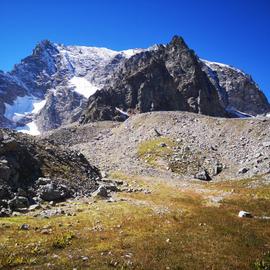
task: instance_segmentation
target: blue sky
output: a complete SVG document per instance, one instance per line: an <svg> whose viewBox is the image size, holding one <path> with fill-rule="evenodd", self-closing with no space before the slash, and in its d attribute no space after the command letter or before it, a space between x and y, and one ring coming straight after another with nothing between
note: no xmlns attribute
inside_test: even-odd
<svg viewBox="0 0 270 270"><path fill-rule="evenodd" d="M55 42L70 45L78 45L101 46L119 50L138 47L147 47L156 43L168 43L174 34L183 36L187 43L200 57L210 60L230 64L242 69L251 75L270 99L270 0L264 0L140 0L134 1L126 0L0 0L0 32L1 36L0 49L0 69L6 71L11 70L13 65L31 53L32 49L40 40L49 39Z"/></svg>

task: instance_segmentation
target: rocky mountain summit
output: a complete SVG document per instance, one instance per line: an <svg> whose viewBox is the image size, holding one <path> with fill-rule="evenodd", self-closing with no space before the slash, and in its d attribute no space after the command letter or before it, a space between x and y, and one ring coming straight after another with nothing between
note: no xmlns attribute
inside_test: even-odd
<svg viewBox="0 0 270 270"><path fill-rule="evenodd" d="M225 110L221 105L218 98L217 91L208 79L207 75L201 70L200 64L194 52L188 48L183 39L179 37L174 37L172 41L166 46L161 45L155 50L140 53L125 61L114 75L109 85L97 92L89 98L88 107L82 118L83 123L96 120L118 120L122 110L129 113L142 113L152 111L187 111L215 116L226 116Z"/></svg>
<svg viewBox="0 0 270 270"><path fill-rule="evenodd" d="M0 72L0 127L7 127L35 135L80 120L84 123L95 120L113 119L120 120L133 113L163 110L179 110L217 116L230 116L234 117L263 114L269 112L269 103L252 78L241 71L232 67L199 59L180 37L174 37L168 45L156 45L147 49L134 49L122 51L115 51L104 48L77 46L66 46L46 40L39 43L34 49L32 54L24 59L9 73Z"/></svg>

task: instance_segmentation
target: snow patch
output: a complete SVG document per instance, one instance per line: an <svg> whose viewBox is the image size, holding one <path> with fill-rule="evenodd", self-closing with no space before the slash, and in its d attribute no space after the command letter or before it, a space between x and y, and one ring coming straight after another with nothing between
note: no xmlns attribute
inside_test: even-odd
<svg viewBox="0 0 270 270"><path fill-rule="evenodd" d="M144 51L143 49L127 49L129 50L125 50L118 52L121 53L125 58L129 58L135 55L136 54L140 53Z"/></svg>
<svg viewBox="0 0 270 270"><path fill-rule="evenodd" d="M21 97L19 96L14 100L12 104L4 103L5 105L5 111L4 116L15 124L19 121L26 117L32 117L40 112L45 105L46 103L46 99L41 100L33 96L26 96L28 95ZM36 124L35 121L31 121L24 126L17 127L16 130L20 132L27 133L33 135L39 135L40 133Z"/></svg>
<svg viewBox="0 0 270 270"><path fill-rule="evenodd" d="M33 101L33 106L34 108L31 113L36 114L40 112L45 105L46 103L46 99L42 100L41 100L34 102Z"/></svg>
<svg viewBox="0 0 270 270"><path fill-rule="evenodd" d="M239 111L232 107L228 107L227 106L226 111L235 115L236 117L241 118L248 118L253 117L253 116L243 112Z"/></svg>
<svg viewBox="0 0 270 270"><path fill-rule="evenodd" d="M35 121L33 121L28 123L24 126L22 127L18 127L15 129L19 132L29 134L35 136L40 135L40 133L36 124Z"/></svg>
<svg viewBox="0 0 270 270"><path fill-rule="evenodd" d="M95 93L98 89L98 87L97 87L89 82L89 81L82 77L74 77L68 82L72 83L70 84L76 87L75 88L74 91L83 96L86 98L88 98Z"/></svg>
<svg viewBox="0 0 270 270"><path fill-rule="evenodd" d="M215 71L216 70L215 66L218 66L222 68L227 68L235 71L242 74L242 75L247 76L247 74L246 74L241 70L229 65L217 62L212 62L204 59L200 59L206 66Z"/></svg>
<svg viewBox="0 0 270 270"><path fill-rule="evenodd" d="M115 107L116 110L122 114L128 117L130 116L129 113L124 111L117 107Z"/></svg>
<svg viewBox="0 0 270 270"><path fill-rule="evenodd" d="M22 118L23 117L29 114L36 114L45 106L46 100L42 100L38 99L35 97L26 95L26 96L21 97L19 96L14 100L12 104L4 103L5 105L5 111L4 116L8 119L15 122Z"/></svg>

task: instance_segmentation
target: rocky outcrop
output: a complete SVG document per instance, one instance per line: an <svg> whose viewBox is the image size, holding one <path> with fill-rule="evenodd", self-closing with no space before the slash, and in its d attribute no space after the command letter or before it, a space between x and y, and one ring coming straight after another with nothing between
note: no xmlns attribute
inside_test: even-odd
<svg viewBox="0 0 270 270"><path fill-rule="evenodd" d="M167 46L160 46L155 50L138 54L124 62L119 71L115 73L110 84L91 96L88 102L88 107L82 118L82 123L98 120L121 120L121 112L134 113L142 113L152 111L171 111L176 110L187 111L215 116L226 116L226 113L220 104L216 90L206 75L201 69L199 61L193 51L188 48L182 38L175 36Z"/></svg>
<svg viewBox="0 0 270 270"><path fill-rule="evenodd" d="M238 69L235 68L228 65L202 60L203 65L203 69L207 74L212 83L214 84L219 94L220 99L223 106L228 112L232 112L237 111L254 116L267 113L270 111L270 106L266 97L263 92L259 89L258 85L254 82L251 76Z"/></svg>
<svg viewBox="0 0 270 270"><path fill-rule="evenodd" d="M83 155L77 152L63 149L50 143L46 140L37 141L26 135L16 133L6 130L0 130L0 209L9 205L10 209L24 208L23 205L34 204L38 198L44 200L61 200L73 196L88 194L98 188L97 182L100 178L99 170L95 167L90 165Z"/></svg>

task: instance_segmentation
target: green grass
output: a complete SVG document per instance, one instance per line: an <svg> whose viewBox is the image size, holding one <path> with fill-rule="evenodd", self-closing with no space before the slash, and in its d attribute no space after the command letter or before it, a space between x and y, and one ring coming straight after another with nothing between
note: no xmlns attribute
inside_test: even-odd
<svg viewBox="0 0 270 270"><path fill-rule="evenodd" d="M165 137L157 137L159 138L148 140L146 141L141 143L138 148L138 156L149 164L155 166L162 167L166 166L166 162L164 163L172 154L173 153L173 149L172 148L177 145L174 141L169 138ZM166 145L162 147L162 144Z"/></svg>
<svg viewBox="0 0 270 270"><path fill-rule="evenodd" d="M139 176L129 176L119 172L115 172L110 176L118 179L151 189L151 194L137 193L119 193L118 197L124 200L113 203L108 203L102 200L94 202L90 199L88 204L82 202L71 206L79 209L76 216L65 216L46 219L26 217L1 218L0 223L0 269L122 269L231 269L269 269L267 253L270 248L270 222L266 220L254 219L241 219L237 217L238 211L243 209L259 215L270 215L268 196L261 198L250 196L249 190L244 183L216 184L201 185L200 188L209 190L213 195L235 185L239 190L223 200L219 207L206 206L203 193L197 193L193 187L183 189L177 188L166 183L166 179L143 178ZM24 223L31 225L29 231L19 230L19 226ZM41 233L44 226L51 227L51 233L47 234Z"/></svg>

